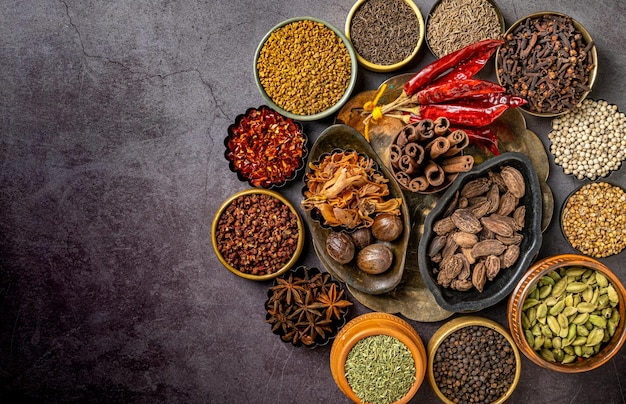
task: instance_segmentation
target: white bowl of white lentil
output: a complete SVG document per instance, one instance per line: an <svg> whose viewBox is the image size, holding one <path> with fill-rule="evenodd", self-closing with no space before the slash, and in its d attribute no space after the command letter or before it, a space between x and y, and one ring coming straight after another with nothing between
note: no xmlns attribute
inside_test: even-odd
<svg viewBox="0 0 626 404"><path fill-rule="evenodd" d="M303 121L313 121L327 117L337 112L349 99L356 84L358 64L356 55L351 43L343 33L331 24L313 17L295 17L284 21L273 27L260 42L256 50L254 60L254 74L256 83L261 95L268 105L287 117Z"/></svg>

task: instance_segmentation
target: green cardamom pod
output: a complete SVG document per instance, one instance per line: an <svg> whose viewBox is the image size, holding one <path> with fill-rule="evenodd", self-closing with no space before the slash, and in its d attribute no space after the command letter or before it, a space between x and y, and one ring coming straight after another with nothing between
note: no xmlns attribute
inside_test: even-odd
<svg viewBox="0 0 626 404"><path fill-rule="evenodd" d="M618 295L615 289L611 283L607 287L607 292L609 299L610 304L614 306L616 306L619 300Z"/></svg>
<svg viewBox="0 0 626 404"><path fill-rule="evenodd" d="M562 312L557 315L557 320L561 328L562 329L566 328L565 329L569 327L569 322L566 316Z"/></svg>
<svg viewBox="0 0 626 404"><path fill-rule="evenodd" d="M558 320L552 315L551 315L547 317L547 324L550 330L554 335L558 335L560 332L560 326ZM549 336L545 334L544 332L544 335Z"/></svg>
<svg viewBox="0 0 626 404"><path fill-rule="evenodd" d="M598 299L598 308L602 309L610 306L610 304L608 294L602 294L604 295L600 295Z"/></svg>
<svg viewBox="0 0 626 404"><path fill-rule="evenodd" d="M555 362L556 360L552 351L548 349L543 349L540 351L540 355L546 360L550 362Z"/></svg>
<svg viewBox="0 0 626 404"><path fill-rule="evenodd" d="M587 337L589 334L589 330L583 325L576 325L577 329L577 335Z"/></svg>
<svg viewBox="0 0 626 404"><path fill-rule="evenodd" d="M572 321L572 323L579 325L586 323L589 317L589 313L585 312L586 313L579 313Z"/></svg>
<svg viewBox="0 0 626 404"><path fill-rule="evenodd" d="M615 309L609 308L608 307L603 309L602 308L601 314L606 320L610 319L614 310Z"/></svg>
<svg viewBox="0 0 626 404"><path fill-rule="evenodd" d="M558 301L557 297L551 296L544 300L544 303L549 307L554 306Z"/></svg>
<svg viewBox="0 0 626 404"><path fill-rule="evenodd" d="M573 363L576 358L576 356L568 353L566 353L563 358L561 362L562 364L566 364Z"/></svg>
<svg viewBox="0 0 626 404"><path fill-rule="evenodd" d="M590 347L592 347L596 345L601 343L603 338L604 338L604 330L599 328L595 328L588 334L587 339L585 346Z"/></svg>
<svg viewBox="0 0 626 404"><path fill-rule="evenodd" d="M574 299L572 294L568 294L565 298L565 306L568 307L573 307L574 305Z"/></svg>
<svg viewBox="0 0 626 404"><path fill-rule="evenodd" d="M534 347L535 341L535 339L532 333L529 329L525 329L524 332L527 343L528 341L529 346Z"/></svg>
<svg viewBox="0 0 626 404"><path fill-rule="evenodd" d="M536 337L542 335L540 324L535 324L531 329L532 334Z"/></svg>
<svg viewBox="0 0 626 404"><path fill-rule="evenodd" d="M579 336L581 337L578 337L570 344L574 347L585 345L587 342L587 337ZM578 353L577 354L580 356Z"/></svg>
<svg viewBox="0 0 626 404"><path fill-rule="evenodd" d="M586 283L578 282L571 282L573 283L568 283L566 286L566 291L572 293L580 293L584 291L584 290L588 288L588 286Z"/></svg>
<svg viewBox="0 0 626 404"><path fill-rule="evenodd" d="M617 327L614 323L608 322L607 325L607 334L611 337L615 334Z"/></svg>
<svg viewBox="0 0 626 404"><path fill-rule="evenodd" d="M550 294L552 290L552 285L544 285L546 286L542 286L539 290L539 299L543 299L547 298Z"/></svg>
<svg viewBox="0 0 626 404"><path fill-rule="evenodd" d="M546 338L542 335L538 335L540 336L535 336L533 348L535 350L539 350L544 347L543 346L545 339Z"/></svg>
<svg viewBox="0 0 626 404"><path fill-rule="evenodd" d="M564 315L569 318L569 317L574 315L578 313L577 308L572 306L568 306L566 305L562 312L563 314Z"/></svg>
<svg viewBox="0 0 626 404"><path fill-rule="evenodd" d="M558 271L551 271L546 274L546 275L550 277L555 281L557 282L562 278Z"/></svg>
<svg viewBox="0 0 626 404"><path fill-rule="evenodd" d="M564 352L562 349L558 348L553 348L552 350L555 360L555 361L560 362L563 360L564 356Z"/></svg>
<svg viewBox="0 0 626 404"><path fill-rule="evenodd" d="M596 308L596 305L592 303L586 302L581 302L576 306L579 313L589 313L593 312Z"/></svg>
<svg viewBox="0 0 626 404"><path fill-rule="evenodd" d="M582 267L570 267L566 269L565 273L567 276L576 277L580 277L585 273L586 269Z"/></svg>
<svg viewBox="0 0 626 404"><path fill-rule="evenodd" d="M553 337L554 334L549 326L550 325L542 325L541 328L542 335L549 339ZM558 322L556 324L558 327ZM556 323L556 319L554 319L555 321Z"/></svg>
<svg viewBox="0 0 626 404"><path fill-rule="evenodd" d="M561 312L564 308L565 307L565 303L564 300L559 300L556 304L549 309L549 314L555 316Z"/></svg>
<svg viewBox="0 0 626 404"><path fill-rule="evenodd" d="M594 314L590 314L589 319L590 322L595 326L599 328L604 329L607 327L607 319L602 316Z"/></svg>
<svg viewBox="0 0 626 404"><path fill-rule="evenodd" d="M533 326L537 319L537 308L538 306L534 307L529 308L526 312L530 325Z"/></svg>
<svg viewBox="0 0 626 404"><path fill-rule="evenodd" d="M598 288L594 288L593 294L591 299L590 302L596 305L598 304L599 296L599 290Z"/></svg>
<svg viewBox="0 0 626 404"><path fill-rule="evenodd" d="M606 276L605 276L601 273L596 271L595 275L596 281L599 286L603 288L608 286L608 280Z"/></svg>
<svg viewBox="0 0 626 404"><path fill-rule="evenodd" d="M562 338L557 336L552 338L552 347L555 349L561 349L562 347Z"/></svg>
<svg viewBox="0 0 626 404"><path fill-rule="evenodd" d="M576 345L575 347L574 345L574 350L575 354L579 357L582 357L583 353L582 349L582 345Z"/></svg>
<svg viewBox="0 0 626 404"><path fill-rule="evenodd" d="M549 276L545 275L540 279L540 282L539 282L542 286L545 285L549 285L554 286L556 282L554 279Z"/></svg>
<svg viewBox="0 0 626 404"><path fill-rule="evenodd" d="M548 310L547 305L544 303L546 302L543 302L537 306L536 309L536 319L546 317Z"/></svg>
<svg viewBox="0 0 626 404"><path fill-rule="evenodd" d="M532 325L529 320L528 317L525 312L522 312L520 318L521 316L521 323L524 330L531 330L529 329L533 326Z"/></svg>
<svg viewBox="0 0 626 404"><path fill-rule="evenodd" d="M526 298L522 307L522 311L526 311L528 308L533 307L539 304L541 302L537 299L530 298Z"/></svg>
<svg viewBox="0 0 626 404"><path fill-rule="evenodd" d="M557 281L555 285L553 287L551 292L551 296L556 298L561 296L566 290L568 281L567 282L567 278L561 278L561 279Z"/></svg>
<svg viewBox="0 0 626 404"><path fill-rule="evenodd" d="M573 347L571 346L565 346L562 348L565 353L569 355L574 355L575 357L575 352Z"/></svg>
<svg viewBox="0 0 626 404"><path fill-rule="evenodd" d="M588 302L590 302L592 299L594 292L594 288L587 286L582 292L582 297L583 301Z"/></svg>

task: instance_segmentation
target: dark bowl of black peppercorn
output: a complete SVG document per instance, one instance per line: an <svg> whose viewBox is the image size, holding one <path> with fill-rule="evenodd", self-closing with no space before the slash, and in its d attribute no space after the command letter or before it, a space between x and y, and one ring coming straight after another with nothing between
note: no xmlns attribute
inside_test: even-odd
<svg viewBox="0 0 626 404"><path fill-rule="evenodd" d="M434 392L443 403L450 404L457 402L479 402L501 404L509 398L517 386L521 375L521 356L511 336L503 326L493 320L478 316L461 316L448 321L433 334L427 345L428 357L427 378Z"/></svg>
<svg viewBox="0 0 626 404"><path fill-rule="evenodd" d="M529 158L518 152L506 152L476 166L467 173L461 173L455 182L449 187L426 217L424 224L424 231L418 247L418 264L422 278L439 305L450 312L465 313L475 312L494 305L507 297L516 286L536 257L542 244L542 194L537 175Z"/></svg>
<svg viewBox="0 0 626 404"><path fill-rule="evenodd" d="M337 332L345 325L348 312L352 305L340 283L333 278L328 272L323 272L314 267L299 266L276 278L267 293L268 298L264 305L266 312L266 322L271 325L271 331L280 337L282 341L297 347L304 346L311 348L325 345L336 336Z"/></svg>

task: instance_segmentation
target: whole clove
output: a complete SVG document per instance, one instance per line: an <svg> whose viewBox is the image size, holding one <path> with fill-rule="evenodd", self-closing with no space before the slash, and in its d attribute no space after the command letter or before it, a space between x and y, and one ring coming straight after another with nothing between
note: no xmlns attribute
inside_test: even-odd
<svg viewBox="0 0 626 404"><path fill-rule="evenodd" d="M574 110L590 88L591 73L595 67L592 50L594 46L593 41L587 42L582 34L574 24L572 17L556 14L545 14L540 16L526 18L506 36L505 42L498 53L498 69L497 73L501 83L509 93L526 98L528 102L526 108L531 112L543 114L556 114Z"/></svg>

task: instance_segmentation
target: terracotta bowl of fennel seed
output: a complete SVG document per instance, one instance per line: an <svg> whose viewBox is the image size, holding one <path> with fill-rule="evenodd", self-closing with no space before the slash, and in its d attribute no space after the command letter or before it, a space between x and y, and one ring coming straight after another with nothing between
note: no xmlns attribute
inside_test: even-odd
<svg viewBox="0 0 626 404"><path fill-rule="evenodd" d="M397 70L409 64L421 49L424 40L425 32L424 19L419 9L412 0L357 0L351 9L346 19L345 30L346 37L350 40L355 51L358 63L365 68L372 71L385 73Z"/></svg>

